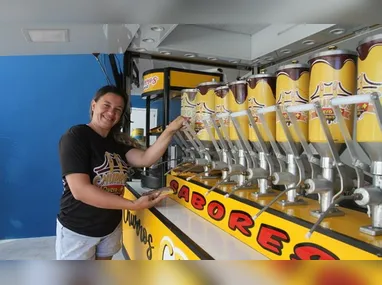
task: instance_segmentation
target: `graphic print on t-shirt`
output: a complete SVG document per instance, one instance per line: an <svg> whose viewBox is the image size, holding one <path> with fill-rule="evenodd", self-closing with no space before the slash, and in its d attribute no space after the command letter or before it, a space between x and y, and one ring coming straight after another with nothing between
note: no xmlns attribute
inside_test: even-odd
<svg viewBox="0 0 382 285"><path fill-rule="evenodd" d="M108 192L121 196L124 190L124 186L127 180L128 176L128 166L121 158L119 154L113 153L105 152L104 157L105 159L102 165L95 167L93 170L96 175L93 180L93 184Z"/></svg>

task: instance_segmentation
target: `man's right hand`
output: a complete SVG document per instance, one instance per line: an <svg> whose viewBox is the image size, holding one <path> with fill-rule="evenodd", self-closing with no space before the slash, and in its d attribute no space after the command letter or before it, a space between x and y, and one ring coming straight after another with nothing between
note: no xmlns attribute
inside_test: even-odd
<svg viewBox="0 0 382 285"><path fill-rule="evenodd" d="M146 209L150 208L154 206L161 201L167 197L166 195L160 195L161 193L159 190L158 192L151 194L143 196L134 201L133 200L134 206L134 210L139 210Z"/></svg>

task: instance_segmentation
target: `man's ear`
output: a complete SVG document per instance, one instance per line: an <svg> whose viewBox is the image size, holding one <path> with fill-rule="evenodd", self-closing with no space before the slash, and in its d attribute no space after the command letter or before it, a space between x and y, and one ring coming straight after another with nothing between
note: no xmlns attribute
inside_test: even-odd
<svg viewBox="0 0 382 285"><path fill-rule="evenodd" d="M95 100L92 100L91 105L91 111L94 112L95 107L96 103Z"/></svg>

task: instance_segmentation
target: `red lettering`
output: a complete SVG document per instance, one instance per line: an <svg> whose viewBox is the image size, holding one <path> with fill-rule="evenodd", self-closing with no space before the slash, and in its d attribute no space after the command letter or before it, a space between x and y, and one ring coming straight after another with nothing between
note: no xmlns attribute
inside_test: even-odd
<svg viewBox="0 0 382 285"><path fill-rule="evenodd" d="M248 230L254 226L254 222L252 218L248 213L238 210L235 210L231 211L228 223L229 228L234 231L237 229L244 235L251 238L252 234L251 232L252 231Z"/></svg>
<svg viewBox="0 0 382 285"><path fill-rule="evenodd" d="M179 185L178 181L174 180L171 180L170 183L170 188L173 189L175 194L178 193Z"/></svg>
<svg viewBox="0 0 382 285"><path fill-rule="evenodd" d="M301 244L297 244L294 248L294 254L291 254L290 257L291 260L339 260L339 259L336 255L322 247L318 245L311 243L299 243Z"/></svg>
<svg viewBox="0 0 382 285"><path fill-rule="evenodd" d="M290 239L289 235L283 230L265 224L261 224L257 238L257 241L260 246L266 250L267 250L275 254L280 256L282 255L283 243L284 242L289 243Z"/></svg>
<svg viewBox="0 0 382 285"><path fill-rule="evenodd" d="M191 203L194 208L198 210L203 210L205 205L206 205L206 200L204 196L197 192L193 192L192 195L191 199Z"/></svg>
<svg viewBox="0 0 382 285"><path fill-rule="evenodd" d="M221 221L224 217L226 212L226 210L223 204L217 201L214 201L210 202L207 208L208 213L210 217L217 221Z"/></svg>
<svg viewBox="0 0 382 285"><path fill-rule="evenodd" d="M189 197L190 191L189 187L188 187L184 185L183 185L179 191L178 194L178 198L180 199L185 198L183 199L187 202L189 202Z"/></svg>

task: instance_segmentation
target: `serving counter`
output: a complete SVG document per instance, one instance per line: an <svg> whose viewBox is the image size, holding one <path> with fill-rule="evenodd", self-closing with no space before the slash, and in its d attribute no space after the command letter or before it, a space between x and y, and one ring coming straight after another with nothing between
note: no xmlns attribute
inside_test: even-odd
<svg viewBox="0 0 382 285"><path fill-rule="evenodd" d="M341 217L333 217L325 219L309 238L307 234L317 220L309 213L320 206L317 200L305 198L307 204L291 207L284 207L278 203L274 204L255 219L253 218L275 197L264 197L255 199L249 190L239 191L227 198L232 186L221 186L207 195L206 192L218 182L214 179L202 180L196 178L186 181L187 175L180 177L173 173L167 176L167 185L176 191L175 195L169 196L176 202L208 221L212 227L217 227L233 236L256 251L272 260L381 260L382 254L382 236L370 236L359 231L359 227L369 223L367 215L358 211L340 207L340 209L347 214Z"/></svg>
<svg viewBox="0 0 382 285"><path fill-rule="evenodd" d="M150 209L138 211L124 211L123 216L123 251L125 259L138 260L266 260L268 258L258 252L218 227L212 225L207 221L182 205L176 202L174 199L169 198L164 200L158 205ZM141 181L132 181L126 186L125 193L125 198L133 200L137 199L142 193L148 190L141 187Z"/></svg>

